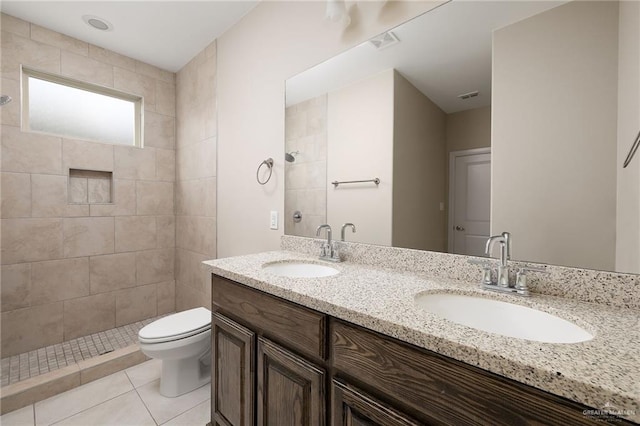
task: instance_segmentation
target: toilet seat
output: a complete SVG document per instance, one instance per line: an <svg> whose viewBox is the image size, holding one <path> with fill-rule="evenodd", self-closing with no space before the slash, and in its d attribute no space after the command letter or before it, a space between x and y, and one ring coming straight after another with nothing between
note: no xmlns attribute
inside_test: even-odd
<svg viewBox="0 0 640 426"><path fill-rule="evenodd" d="M141 329L138 336L141 343L160 343L179 340L205 332L211 328L211 311L201 307L170 315L155 321Z"/></svg>

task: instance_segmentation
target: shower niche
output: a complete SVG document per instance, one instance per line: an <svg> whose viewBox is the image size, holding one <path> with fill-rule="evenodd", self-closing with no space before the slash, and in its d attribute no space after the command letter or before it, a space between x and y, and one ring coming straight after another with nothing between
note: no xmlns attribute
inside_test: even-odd
<svg viewBox="0 0 640 426"><path fill-rule="evenodd" d="M70 204L109 204L113 203L113 172L98 171L75 169L69 169L68 192L68 200Z"/></svg>

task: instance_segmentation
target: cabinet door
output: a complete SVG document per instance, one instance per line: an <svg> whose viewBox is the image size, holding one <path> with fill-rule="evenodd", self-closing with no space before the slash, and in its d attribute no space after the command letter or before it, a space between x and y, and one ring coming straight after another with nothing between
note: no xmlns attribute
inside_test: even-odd
<svg viewBox="0 0 640 426"><path fill-rule="evenodd" d="M338 380L334 379L332 383L332 413L333 413L331 426L419 426L423 424L413 420L396 410L376 400L354 387Z"/></svg>
<svg viewBox="0 0 640 426"><path fill-rule="evenodd" d="M258 385L257 424L261 426L323 426L325 422L325 372L305 360L261 337L258 340Z"/></svg>
<svg viewBox="0 0 640 426"><path fill-rule="evenodd" d="M254 364L255 348L255 334L247 329L216 312L212 316L212 420L213 426L252 426L254 422L254 404L255 372Z"/></svg>

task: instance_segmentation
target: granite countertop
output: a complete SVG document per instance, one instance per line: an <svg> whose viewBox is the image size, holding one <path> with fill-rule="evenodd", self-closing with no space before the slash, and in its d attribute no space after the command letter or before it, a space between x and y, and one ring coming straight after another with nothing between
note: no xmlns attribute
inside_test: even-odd
<svg viewBox="0 0 640 426"><path fill-rule="evenodd" d="M257 254L213 260L204 262L212 273L418 346L598 409L622 410L622 417L640 423L640 314L637 310L627 309L537 294L529 298L481 290L476 283L430 277L423 274L407 273L346 262L334 264L320 261L316 257L288 251L274 251ZM501 336L454 323L418 308L414 304L414 297L418 292L441 291L480 296L536 308L576 323L596 336L590 341L570 344L543 343ZM287 260L300 260L328 265L341 271L337 275L321 278L293 278L281 277L263 270L263 263Z"/></svg>

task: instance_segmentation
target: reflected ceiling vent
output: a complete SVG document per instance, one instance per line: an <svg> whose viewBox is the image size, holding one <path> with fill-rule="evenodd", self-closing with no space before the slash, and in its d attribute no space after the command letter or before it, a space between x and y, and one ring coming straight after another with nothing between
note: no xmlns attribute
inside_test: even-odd
<svg viewBox="0 0 640 426"><path fill-rule="evenodd" d="M396 44L399 43L399 39L391 32L385 32L369 40L370 43L374 46L376 50L381 50Z"/></svg>
<svg viewBox="0 0 640 426"><path fill-rule="evenodd" d="M463 100L465 100L476 97L480 94L479 93L478 91L474 91L470 92L458 95L457 97Z"/></svg>
<svg viewBox="0 0 640 426"><path fill-rule="evenodd" d="M82 18L85 23L90 26L98 30L103 31L109 31L113 30L113 25L104 19L93 15L83 15Z"/></svg>

